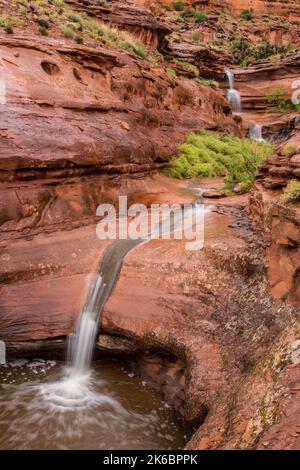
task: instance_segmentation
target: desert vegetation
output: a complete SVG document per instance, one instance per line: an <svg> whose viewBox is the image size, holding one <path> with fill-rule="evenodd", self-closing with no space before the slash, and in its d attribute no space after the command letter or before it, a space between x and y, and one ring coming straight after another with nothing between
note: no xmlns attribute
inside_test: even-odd
<svg viewBox="0 0 300 470"><path fill-rule="evenodd" d="M300 111L300 105L293 103L291 96L291 90L281 85L275 87L268 92L266 96L267 101L271 106L269 110L271 112L289 112Z"/></svg>
<svg viewBox="0 0 300 470"><path fill-rule="evenodd" d="M300 182L295 179L291 179L288 183L286 187L283 191L283 193L281 197L282 202L291 204L296 203L300 203Z"/></svg>
<svg viewBox="0 0 300 470"><path fill-rule="evenodd" d="M107 45L111 45L122 48L142 58L147 58L148 52L143 43L126 31L121 31L91 17L86 12L78 12L73 9L62 0L37 0L33 1L25 0L15 0L10 8L13 13L0 15L0 27L4 28L7 33L13 33L13 27L22 25L24 21L24 17L36 24L37 32L44 36L51 36L52 32L56 31L64 37L75 41L80 44L91 41L98 42Z"/></svg>
<svg viewBox="0 0 300 470"><path fill-rule="evenodd" d="M227 188L231 189L237 184L241 184L246 190L250 190L255 176L256 171L261 163L267 159L275 151L272 144L255 142L249 139L244 139L225 134L202 130L196 133L192 133L188 135L186 142L178 147L178 151L171 161L167 170L168 175L175 178L191 178L201 176L206 177L225 176L225 183Z"/></svg>

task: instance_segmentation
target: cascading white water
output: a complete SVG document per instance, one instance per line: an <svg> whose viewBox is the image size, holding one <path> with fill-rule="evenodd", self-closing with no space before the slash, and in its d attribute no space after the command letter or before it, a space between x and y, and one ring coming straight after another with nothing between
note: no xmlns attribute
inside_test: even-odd
<svg viewBox="0 0 300 470"><path fill-rule="evenodd" d="M56 407L71 408L84 407L93 394L92 379L90 372L90 366L97 335L100 315L103 308L118 277L124 257L133 249L140 244L152 239L157 235L162 235L166 233L175 233L181 225L181 220L176 213L171 224L165 224L163 217L152 232L144 234L138 240L118 240L110 245L105 252L101 264L101 274L97 275L92 287L87 301L79 319L75 332L69 336L68 347L68 362L63 379L52 384L45 384L41 386L43 395ZM196 203L190 211L185 211L184 216L193 228L197 215L197 220L208 212L211 208L203 208ZM112 399L101 395L98 399L103 403L109 401L110 406L121 412L119 404ZM195 234L197 243L202 242L201 234ZM187 228L187 222L183 227Z"/></svg>
<svg viewBox="0 0 300 470"><path fill-rule="evenodd" d="M0 340L0 364L6 364L6 346L4 341Z"/></svg>
<svg viewBox="0 0 300 470"><path fill-rule="evenodd" d="M234 73L231 70L227 69L225 71L228 81L230 90L231 89L234 89L235 81L234 77Z"/></svg>
<svg viewBox="0 0 300 470"><path fill-rule="evenodd" d="M260 142L264 142L264 139L262 135L263 126L254 122L255 121L250 121L249 124L249 135L250 139Z"/></svg>
<svg viewBox="0 0 300 470"><path fill-rule="evenodd" d="M228 81L229 85L229 89L227 92L227 98L231 105L233 113L237 114L241 112L241 97L239 91L235 89L235 85L234 74L231 70L227 69L225 71Z"/></svg>
<svg viewBox="0 0 300 470"><path fill-rule="evenodd" d="M68 367L65 368L63 378L57 382L51 383L41 384L40 388L43 396L56 408L65 409L76 409L88 406L88 401L93 402L109 403L115 410L119 409L119 404L111 398L104 395L95 395L91 386L91 379L89 371L97 333L98 331L98 319L99 315L97 302L103 290L103 284L101 275L97 275L94 281L89 295L78 321L75 332L68 336Z"/></svg>
<svg viewBox="0 0 300 470"><path fill-rule="evenodd" d="M68 359L71 366L70 371L70 375L79 375L88 371L91 361L94 346L98 328L98 314L96 310L96 302L102 282L102 277L98 274L94 283L88 300L79 319L75 332L69 336L68 349Z"/></svg>

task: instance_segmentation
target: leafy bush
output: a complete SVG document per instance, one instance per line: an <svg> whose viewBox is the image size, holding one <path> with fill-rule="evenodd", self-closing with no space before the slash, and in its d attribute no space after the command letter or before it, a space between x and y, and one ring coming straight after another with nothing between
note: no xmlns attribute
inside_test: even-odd
<svg viewBox="0 0 300 470"><path fill-rule="evenodd" d="M29 1L27 0L16 0L16 3L23 6L28 7L29 5Z"/></svg>
<svg viewBox="0 0 300 470"><path fill-rule="evenodd" d="M48 29L44 27L39 27L38 30L39 33L44 36L48 36L49 32L48 34Z"/></svg>
<svg viewBox="0 0 300 470"><path fill-rule="evenodd" d="M131 52L135 53L137 55L142 58L146 58L148 53L144 45L128 34L124 32L123 31L123 35L120 36L120 42L119 46L128 51Z"/></svg>
<svg viewBox="0 0 300 470"><path fill-rule="evenodd" d="M84 42L82 37L80 36L76 36L75 38L75 42L78 44L83 44L83 42Z"/></svg>
<svg viewBox="0 0 300 470"><path fill-rule="evenodd" d="M63 26L62 25L61 30L62 35L69 39L75 39L75 33L73 29L72 29L68 26Z"/></svg>
<svg viewBox="0 0 300 470"><path fill-rule="evenodd" d="M254 13L253 8L249 8L251 9L246 9L242 11L240 17L241 15L241 18L247 21L252 21L250 20L254 19Z"/></svg>
<svg viewBox="0 0 300 470"><path fill-rule="evenodd" d="M200 76L199 75L199 71L198 67L193 64L192 64L188 62L177 60L173 61L180 67L184 69L188 72L190 72L196 77Z"/></svg>
<svg viewBox="0 0 300 470"><path fill-rule="evenodd" d="M203 86L209 87L216 90L217 89L219 89L220 85L216 80L210 79L198 79L200 78L196 79L197 83L201 84Z"/></svg>
<svg viewBox="0 0 300 470"><path fill-rule="evenodd" d="M7 14L3 14L1 15L0 16L0 27L4 27L2 28L17 26L20 22L20 20L16 17L12 15Z"/></svg>
<svg viewBox="0 0 300 470"><path fill-rule="evenodd" d="M10 26L6 26L4 29L7 34L14 34L14 31L12 27Z"/></svg>
<svg viewBox="0 0 300 470"><path fill-rule="evenodd" d="M241 64L250 56L252 51L252 47L250 43L246 38L243 37L233 41L231 47L231 53L236 64Z"/></svg>
<svg viewBox="0 0 300 470"><path fill-rule="evenodd" d="M277 107L279 107L282 102L286 102L287 99L289 95L289 90L281 85L278 85L266 94L266 98L269 104L273 104Z"/></svg>
<svg viewBox="0 0 300 470"><path fill-rule="evenodd" d="M182 18L188 19L192 19L193 20L197 23L202 23L206 21L207 17L207 13L203 12L199 12L195 10L192 9L184 12L181 14Z"/></svg>
<svg viewBox="0 0 300 470"><path fill-rule="evenodd" d="M43 19L38 19L37 21L38 25L42 28L49 29L49 22L47 20Z"/></svg>
<svg viewBox="0 0 300 470"><path fill-rule="evenodd" d="M239 182L239 186L241 193L246 193L251 191L253 184L253 180L249 180L251 179L247 180L246 180L240 183Z"/></svg>
<svg viewBox="0 0 300 470"><path fill-rule="evenodd" d="M274 106L269 111L278 112L289 112L296 111L300 109L299 105L294 104L290 98L291 93L289 89L283 86L279 85L274 87L271 91L267 93L266 98L267 102Z"/></svg>
<svg viewBox="0 0 300 470"><path fill-rule="evenodd" d="M166 67L165 68L165 72L166 70L167 74L173 77L176 77L177 75L177 73L175 69L169 66L168 66Z"/></svg>
<svg viewBox="0 0 300 470"><path fill-rule="evenodd" d="M248 65L256 61L264 60L269 59L279 54L285 55L291 51L291 45L279 47L270 43L268 39L262 38L259 44L252 45L246 37L240 37L235 39L231 44L231 53L233 56L236 64L244 65Z"/></svg>
<svg viewBox="0 0 300 470"><path fill-rule="evenodd" d="M294 145L290 144L285 144L281 149L280 153L281 153L282 156L291 157L297 153L297 149Z"/></svg>
<svg viewBox="0 0 300 470"><path fill-rule="evenodd" d="M287 203L300 203L300 182L294 179L289 181L287 186L283 191L283 193L281 197L282 202Z"/></svg>
<svg viewBox="0 0 300 470"><path fill-rule="evenodd" d="M182 1L175 1L174 4L174 9L177 11L184 11L185 7L184 2Z"/></svg>
<svg viewBox="0 0 300 470"><path fill-rule="evenodd" d="M255 142L249 139L243 139L225 134L209 131L201 131L189 134L185 143L179 146L177 155L173 157L166 172L170 176L176 178L191 178L199 176L210 177L221 176L226 175L225 184L231 190L237 183L243 183L243 190L249 189L254 180L255 173L261 163L274 153L274 148L271 144Z"/></svg>

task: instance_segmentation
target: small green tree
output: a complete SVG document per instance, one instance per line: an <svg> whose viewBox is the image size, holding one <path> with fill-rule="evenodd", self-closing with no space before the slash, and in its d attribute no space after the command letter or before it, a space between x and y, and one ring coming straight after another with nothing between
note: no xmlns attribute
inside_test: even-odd
<svg viewBox="0 0 300 470"><path fill-rule="evenodd" d="M174 9L177 11L184 11L185 7L184 2L182 1L175 1L174 4Z"/></svg>
<svg viewBox="0 0 300 470"><path fill-rule="evenodd" d="M250 20L254 19L254 13L253 8L249 8L251 9L246 9L242 11L240 17L241 15L241 18L247 21L252 21Z"/></svg>

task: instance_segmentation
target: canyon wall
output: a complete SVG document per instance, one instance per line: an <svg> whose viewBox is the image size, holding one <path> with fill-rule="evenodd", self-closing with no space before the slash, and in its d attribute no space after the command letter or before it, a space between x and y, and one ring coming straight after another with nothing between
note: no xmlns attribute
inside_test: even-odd
<svg viewBox="0 0 300 470"><path fill-rule="evenodd" d="M252 8L256 13L270 15L276 15L291 19L293 21L300 22L299 18L300 6L298 0L290 0L287 2L280 0L275 0L271 1L267 0L184 0L183 2L186 6L204 10L210 9L219 11L222 10L234 13L239 13L244 10ZM166 5L173 6L175 1L171 0L159 0L154 2L153 0L130 0L130 3L146 6L148 8L155 10L159 4L162 7Z"/></svg>
<svg viewBox="0 0 300 470"><path fill-rule="evenodd" d="M7 344L9 357L45 353L57 354L64 349L65 338L73 329L96 271L108 242L98 240L95 232L96 208L100 202L116 202L118 194L127 194L130 202L190 202L184 187L174 192L164 177L152 175L165 166L188 132L203 128L240 134L240 117L234 117L222 91L189 79L189 74L177 65L179 78L167 72L168 63L144 60L127 51L99 43L94 47L78 44L60 36L46 37L32 33L26 26L13 35L0 32L1 78L6 88L6 101L1 104L0 151L0 175L1 337ZM299 176L299 133L295 133L289 142L297 148L294 156L282 158L280 147L260 171L250 198L250 220L245 211L245 203L215 207L208 216L205 249L195 253L186 253L183 240L152 241L131 253L126 260L118 284L105 308L97 348L102 353L142 354L143 364L136 368L157 371L162 365L150 356L165 353L177 358L173 365L173 376L163 384L167 399L180 408L180 412L196 429L189 448L298 448L296 415L299 411L293 389L297 388L299 368L291 358L295 342L299 337L297 318L299 300L299 208L283 206L279 197L289 178ZM231 57L199 45L174 42L166 46L169 25L158 20L144 6L158 13L157 2L110 2L106 5L69 0L68 4L141 38L152 52L158 47L169 47L172 57L190 62L199 68L200 77L224 79L224 67L232 66ZM282 83L289 86L299 75L299 54L277 63L264 63L246 70L236 69L236 78L247 112L254 114L268 110L263 95L275 85ZM249 2L201 1L188 3L202 9L211 8L211 20L202 37L214 37L214 12L231 8L236 12L252 7L264 14L282 14L297 23L298 2ZM174 393L173 377L181 384ZM279 32L279 43L289 39ZM282 129L281 117L276 131Z"/></svg>
<svg viewBox="0 0 300 470"><path fill-rule="evenodd" d="M1 61L1 76L6 85L6 103L1 105L2 124L0 134L0 185L1 197L0 224L3 232L59 223L66 219L72 220L87 216L94 216L97 205L104 200L111 200L109 189L103 179L103 174L148 174L164 166L188 132L201 128L238 130L227 102L222 94L188 80L184 81L169 77L162 68L156 67L125 52L102 46L95 49L63 43L48 39L23 37L8 39L2 35L0 39Z"/></svg>
<svg viewBox="0 0 300 470"><path fill-rule="evenodd" d="M286 300L297 305L300 303L300 211L299 204L284 204L282 200L282 191L291 179L300 181L300 134L298 129L291 138L262 166L256 180L256 183L250 197L249 205L251 214L255 221L269 234L270 244L267 250L269 280L272 294L276 299ZM290 154L284 155L284 149L287 145L292 149Z"/></svg>

